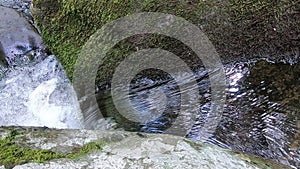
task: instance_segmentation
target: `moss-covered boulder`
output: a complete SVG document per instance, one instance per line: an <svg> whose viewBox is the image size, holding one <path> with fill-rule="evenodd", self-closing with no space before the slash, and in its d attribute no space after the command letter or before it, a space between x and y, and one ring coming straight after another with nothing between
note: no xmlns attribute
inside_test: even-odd
<svg viewBox="0 0 300 169"><path fill-rule="evenodd" d="M212 41L224 62L245 60L257 57L268 57L274 59L281 59L299 54L300 8L299 1L289 0L276 1L270 0L248 0L244 1L240 0L208 1L193 0L187 1L171 0L165 1L143 0L110 0L106 1L90 0L33 0L32 13L39 28L45 43L61 62L71 79L75 62L82 47L93 33L104 25L118 18L131 14L139 12L160 12L167 13L182 17L201 28ZM101 68L101 76L99 81L104 81L108 80L119 60L125 57L130 53L142 48L157 47L168 50L180 56L184 56L188 62L192 56L188 54L188 48L181 43L171 38L157 35L137 35L118 44L110 53L106 63ZM197 67L198 63L190 66Z"/></svg>

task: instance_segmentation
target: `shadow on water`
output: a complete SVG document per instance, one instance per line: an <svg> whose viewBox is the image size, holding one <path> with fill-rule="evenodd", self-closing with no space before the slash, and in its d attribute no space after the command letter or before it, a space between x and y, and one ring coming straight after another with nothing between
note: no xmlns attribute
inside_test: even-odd
<svg viewBox="0 0 300 169"><path fill-rule="evenodd" d="M228 65L226 69L227 86L226 91L227 98L222 118L213 134L209 139L205 141L227 148L266 157L295 168L300 167L300 64L273 63L262 60L249 63L239 63L235 65ZM143 124L131 121L120 115L114 106L109 90L102 90L98 95L98 101L101 112L106 116L113 117L118 123L118 127L131 131L139 131L157 133L166 133L166 129L173 125L175 120L179 117L180 106L186 106L186 116L182 122L188 124L183 127L188 126L186 136L187 137L194 140L200 140L203 129L204 123L208 121L207 116L210 110L210 102L211 100L209 78L207 71L202 67L195 74L197 81L197 86L191 86L199 89L199 93L189 96L193 100L197 100L197 106L182 105L180 101L181 95L189 89L185 88L180 90L178 85L171 76L161 71L156 71L160 77L158 81L157 76L145 77L140 74L133 80L129 87L130 91L130 100L133 107L142 114L152 114L152 119ZM183 72L180 77L182 83L188 83L192 77L187 77ZM196 115L195 121L191 126L190 121L191 112ZM174 132L170 134L181 135L173 131Z"/></svg>

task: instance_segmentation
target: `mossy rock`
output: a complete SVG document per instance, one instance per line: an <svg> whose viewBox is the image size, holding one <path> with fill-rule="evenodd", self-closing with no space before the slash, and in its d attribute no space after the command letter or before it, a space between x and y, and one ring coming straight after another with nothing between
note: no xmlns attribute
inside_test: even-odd
<svg viewBox="0 0 300 169"><path fill-rule="evenodd" d="M3 165L7 168L39 168L43 169L54 168L146 168L228 168L282 169L289 168L276 162L259 157L229 150L226 150L216 146L201 142L195 142L181 137L164 134L156 134L138 133L122 131L86 130L59 130L44 128L5 127L0 127L0 152L0 169ZM67 143L72 148L71 152L63 153L54 147L66 146ZM84 143L84 145L78 147L79 142Z"/></svg>
<svg viewBox="0 0 300 169"><path fill-rule="evenodd" d="M271 0L261 1L251 0L243 1L239 0L209 1L201 1L193 0L185 1L171 0L165 1L143 0L110 0L106 1L88 0L33 0L32 13L37 24L40 29L44 42L60 61L65 69L69 78L72 78L75 63L82 47L86 43L90 36L104 25L124 16L139 12L160 12L172 14L181 17L198 26L203 30L213 43L224 62L247 60L251 58L263 57L267 57L275 59L280 59L291 56L295 56L299 52L300 40L299 42L300 20L300 6L299 1L290 0L276 1ZM139 35L125 40L114 47L108 55L105 64L100 66L101 75L98 79L98 82L108 82L118 62L139 48L159 47L175 53L187 61L193 58L193 54L188 56L189 49L181 43L171 38L155 35ZM193 60L190 66L195 69L199 63L193 64Z"/></svg>
<svg viewBox="0 0 300 169"><path fill-rule="evenodd" d="M99 140L88 143L82 146L76 147L74 146L70 152L65 153L54 151L48 149L32 148L28 145L31 143L25 143L31 138L25 138L29 136L28 135L26 130L20 130L12 128L4 128L4 130L10 130L7 137L0 139L0 166L3 165L7 168L13 168L14 166L23 164L31 162L39 163L43 163L50 160L55 159L66 158L75 159L88 153L94 150L100 150L108 143L103 140ZM40 132L40 138L44 133L43 128Z"/></svg>

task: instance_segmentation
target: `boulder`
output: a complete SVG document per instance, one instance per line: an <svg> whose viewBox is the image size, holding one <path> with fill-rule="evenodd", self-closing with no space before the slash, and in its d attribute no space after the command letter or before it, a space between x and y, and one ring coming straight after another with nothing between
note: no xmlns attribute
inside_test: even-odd
<svg viewBox="0 0 300 169"><path fill-rule="evenodd" d="M67 158L52 159L41 163L30 162L30 161L21 162L16 166L10 163L10 167L14 167L14 169L49 168L141 168L217 168L226 168L230 169L234 168L245 169L273 168L279 169L287 167L268 160L249 155L220 148L206 143L196 142L176 136L157 134L150 134L119 131L63 130L57 130L45 128L0 128L1 141L7 137L11 137L13 132L15 136L12 141L18 146L29 149L41 150L45 149L54 153L59 153L68 154L73 153L81 147L92 142L106 142L102 146L91 149L87 152L82 154L76 158L71 159ZM8 165L1 160L0 165ZM2 145L0 146L9 146L12 144ZM2 151L5 147L1 147ZM37 159L30 159L33 161Z"/></svg>
<svg viewBox="0 0 300 169"><path fill-rule="evenodd" d="M24 17L19 13L15 10L10 8L0 6L0 64L7 66L13 66L22 64L27 63L35 58L35 54L32 54L31 51L44 48L42 44L42 39L40 36Z"/></svg>

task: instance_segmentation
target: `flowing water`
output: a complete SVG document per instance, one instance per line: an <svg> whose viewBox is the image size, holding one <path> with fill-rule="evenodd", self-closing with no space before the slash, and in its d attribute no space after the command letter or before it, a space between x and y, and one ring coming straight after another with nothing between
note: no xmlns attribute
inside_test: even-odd
<svg viewBox="0 0 300 169"><path fill-rule="evenodd" d="M169 133L179 135L183 134L181 129L188 126L186 137L195 140L200 140L212 143L227 148L254 154L272 159L295 168L300 167L300 74L300 64L276 63L261 60L247 63L238 63L225 66L227 80L226 97L227 97L222 116L216 128L212 128L210 137L206 140L202 140L202 135L207 128L215 124L206 124L211 122L209 118L211 96L209 80L209 76L207 72L203 67L196 72L197 82L197 86L188 86L191 88L197 88L198 92L189 96L191 100L198 100L198 104L182 105L181 99L181 95L186 92L190 88L180 89L172 77L159 71L156 72L161 77L159 80L139 75L132 82L130 86L130 94L131 106L140 113L140 116L146 116L151 119L144 123L133 122L120 115L116 109L108 90L101 91L98 95L98 100L101 112L106 116L113 116L119 123L119 127L131 131L138 131L158 133ZM179 122L187 124L180 124L175 122L180 115L180 106L189 108L184 110L183 114L184 118ZM191 79L183 73L181 76L182 83L188 83ZM176 130L167 130L178 125L182 125ZM193 122L192 117L196 118Z"/></svg>
<svg viewBox="0 0 300 169"><path fill-rule="evenodd" d="M76 95L60 64L52 54L40 62L31 62L25 65L10 68L3 74L3 78L0 79L0 126L42 126L57 128L71 128L82 129L82 117Z"/></svg>
<svg viewBox="0 0 300 169"><path fill-rule="evenodd" d="M49 55L42 42L42 39L32 25L33 21L30 12L29 8L31 0L0 0L1 15L0 30L0 126L42 126L57 128L72 128L81 129L83 128L81 111L77 99L76 94L61 65L53 55Z"/></svg>

